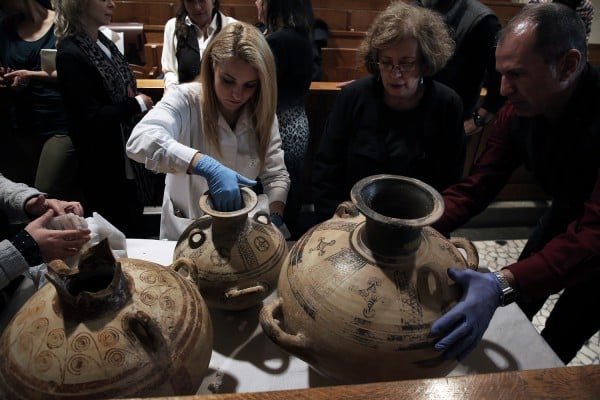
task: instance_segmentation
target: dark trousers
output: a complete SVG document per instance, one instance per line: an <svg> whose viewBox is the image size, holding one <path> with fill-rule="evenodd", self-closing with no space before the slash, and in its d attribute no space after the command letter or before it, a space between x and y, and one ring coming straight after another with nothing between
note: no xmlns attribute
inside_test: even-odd
<svg viewBox="0 0 600 400"><path fill-rule="evenodd" d="M549 316L541 333L542 336L562 361L567 364L574 358L586 341L600 329L600 318L598 312L600 308L600 296L598 292L600 285L600 276L594 276L593 278L574 286L564 289ZM546 243L558 234L556 226L553 222L551 208L540 220L530 237L519 258L521 260L542 249ZM548 297L528 301L517 301L519 306L530 320L542 308Z"/></svg>

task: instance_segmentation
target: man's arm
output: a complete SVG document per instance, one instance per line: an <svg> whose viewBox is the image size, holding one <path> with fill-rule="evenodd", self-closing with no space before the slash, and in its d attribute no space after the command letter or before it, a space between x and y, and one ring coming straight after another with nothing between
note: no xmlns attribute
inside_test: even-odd
<svg viewBox="0 0 600 400"><path fill-rule="evenodd" d="M451 232L466 223L469 219L483 211L493 200L504 186L513 172L522 162L510 138L510 132L512 128L512 123L515 116L513 107L508 105L502 108L493 126L493 130L488 138L485 149L477 161L471 174L460 182L443 191L445 210L444 214L432 227L441 232Z"/></svg>
<svg viewBox="0 0 600 400"><path fill-rule="evenodd" d="M547 243L542 250L521 261L515 263L507 267L514 276L522 297L531 297L551 294L585 280L600 273L600 169L591 195L584 205L584 209L581 217L569 224L565 232L557 236Z"/></svg>

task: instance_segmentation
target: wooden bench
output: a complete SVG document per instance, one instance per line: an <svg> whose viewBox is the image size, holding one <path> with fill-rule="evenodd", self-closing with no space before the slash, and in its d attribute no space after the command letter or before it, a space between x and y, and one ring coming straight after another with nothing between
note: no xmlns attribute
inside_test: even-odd
<svg viewBox="0 0 600 400"><path fill-rule="evenodd" d="M341 82L356 79L366 75L367 72L364 66L357 58L357 48L333 48L327 47L322 49L322 57L323 81Z"/></svg>
<svg viewBox="0 0 600 400"><path fill-rule="evenodd" d="M159 1L145 1L117 0L114 7L112 22L139 22L145 24L151 24L164 25L168 19L174 17L178 6L178 1L171 1L167 2Z"/></svg>
<svg viewBox="0 0 600 400"><path fill-rule="evenodd" d="M257 8L253 1L248 1L248 3L242 4L225 4L221 2L220 8L222 12L226 15L230 16L240 21L246 22L253 25L258 22Z"/></svg>

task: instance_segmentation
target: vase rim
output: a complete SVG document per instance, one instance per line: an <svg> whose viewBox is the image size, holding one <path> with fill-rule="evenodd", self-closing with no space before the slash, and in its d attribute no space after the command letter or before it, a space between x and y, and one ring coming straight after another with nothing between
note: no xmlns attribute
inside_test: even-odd
<svg viewBox="0 0 600 400"><path fill-rule="evenodd" d="M242 198L243 206L241 209L232 211L219 211L213 208L208 191L201 196L199 200L199 208L206 214L215 217L233 217L247 215L251 210L255 208L258 202L258 198L256 193L251 188L242 186L240 189Z"/></svg>
<svg viewBox="0 0 600 400"><path fill-rule="evenodd" d="M432 224L438 220L444 213L444 203L443 198L437 190L428 184L418 179L399 175L387 174L378 174L363 178L354 184L351 190L351 199L356 205L360 212L372 220L384 222L388 224L401 226L416 227L427 226ZM375 211L365 200L363 193L364 189L371 185L382 182L383 181L390 181L401 184L408 184L425 194L431 198L432 209L424 216L417 218L400 218L388 216Z"/></svg>

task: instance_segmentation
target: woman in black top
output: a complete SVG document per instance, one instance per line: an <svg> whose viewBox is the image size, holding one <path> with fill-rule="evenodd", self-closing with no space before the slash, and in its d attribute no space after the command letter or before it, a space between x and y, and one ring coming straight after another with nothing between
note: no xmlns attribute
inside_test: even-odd
<svg viewBox="0 0 600 400"><path fill-rule="evenodd" d="M68 133L66 114L58 87L57 76L54 66L50 63L42 65L41 50L55 49L54 21L55 13L51 8L48 0L5 0L1 3L8 14L0 24L0 84L8 85L11 103L11 144L4 142L6 155L1 157L7 160L11 160L4 171L12 178L34 186L53 197L79 198L79 190L75 180L76 160L74 148Z"/></svg>
<svg viewBox="0 0 600 400"><path fill-rule="evenodd" d="M453 43L440 16L429 10L395 1L375 19L359 49L370 75L346 85L338 95L315 157L313 176L313 196L318 222L332 217L337 205L350 198L350 190L358 180L371 175L384 173L408 176L422 180L440 191L461 178L464 163L465 139L462 118L462 102L456 93L446 86L432 80L431 76L444 66L453 51Z"/></svg>
<svg viewBox="0 0 600 400"><path fill-rule="evenodd" d="M180 0L180 4L175 17L170 19L165 25L161 63L166 90L172 85L192 81L200 72L200 66L203 53L209 42L220 32L223 27L236 20L223 14L220 10L219 0Z"/></svg>
<svg viewBox="0 0 600 400"><path fill-rule="evenodd" d="M144 237L143 226L143 201L136 182L140 177L135 173L144 166L136 167L125 154L125 144L135 123L135 117L153 106L152 98L138 92L135 78L125 58L111 41L99 31L100 26L108 24L114 7L113 1L97 0L52 0L57 14L57 51L56 64L60 86L68 116L70 133L79 157L80 167L78 171L84 194L84 207L88 213L97 212L128 237Z"/></svg>
<svg viewBox="0 0 600 400"><path fill-rule="evenodd" d="M277 84L278 92L277 115L284 154L286 167L290 175L291 187L288 195L283 219L293 236L296 236L296 225L301 203L304 162L308 146L309 136L309 126L305 108L305 101L311 84L313 65L312 14L310 3L304 0L256 0L259 20L263 25L267 40L275 58L277 70Z"/></svg>

